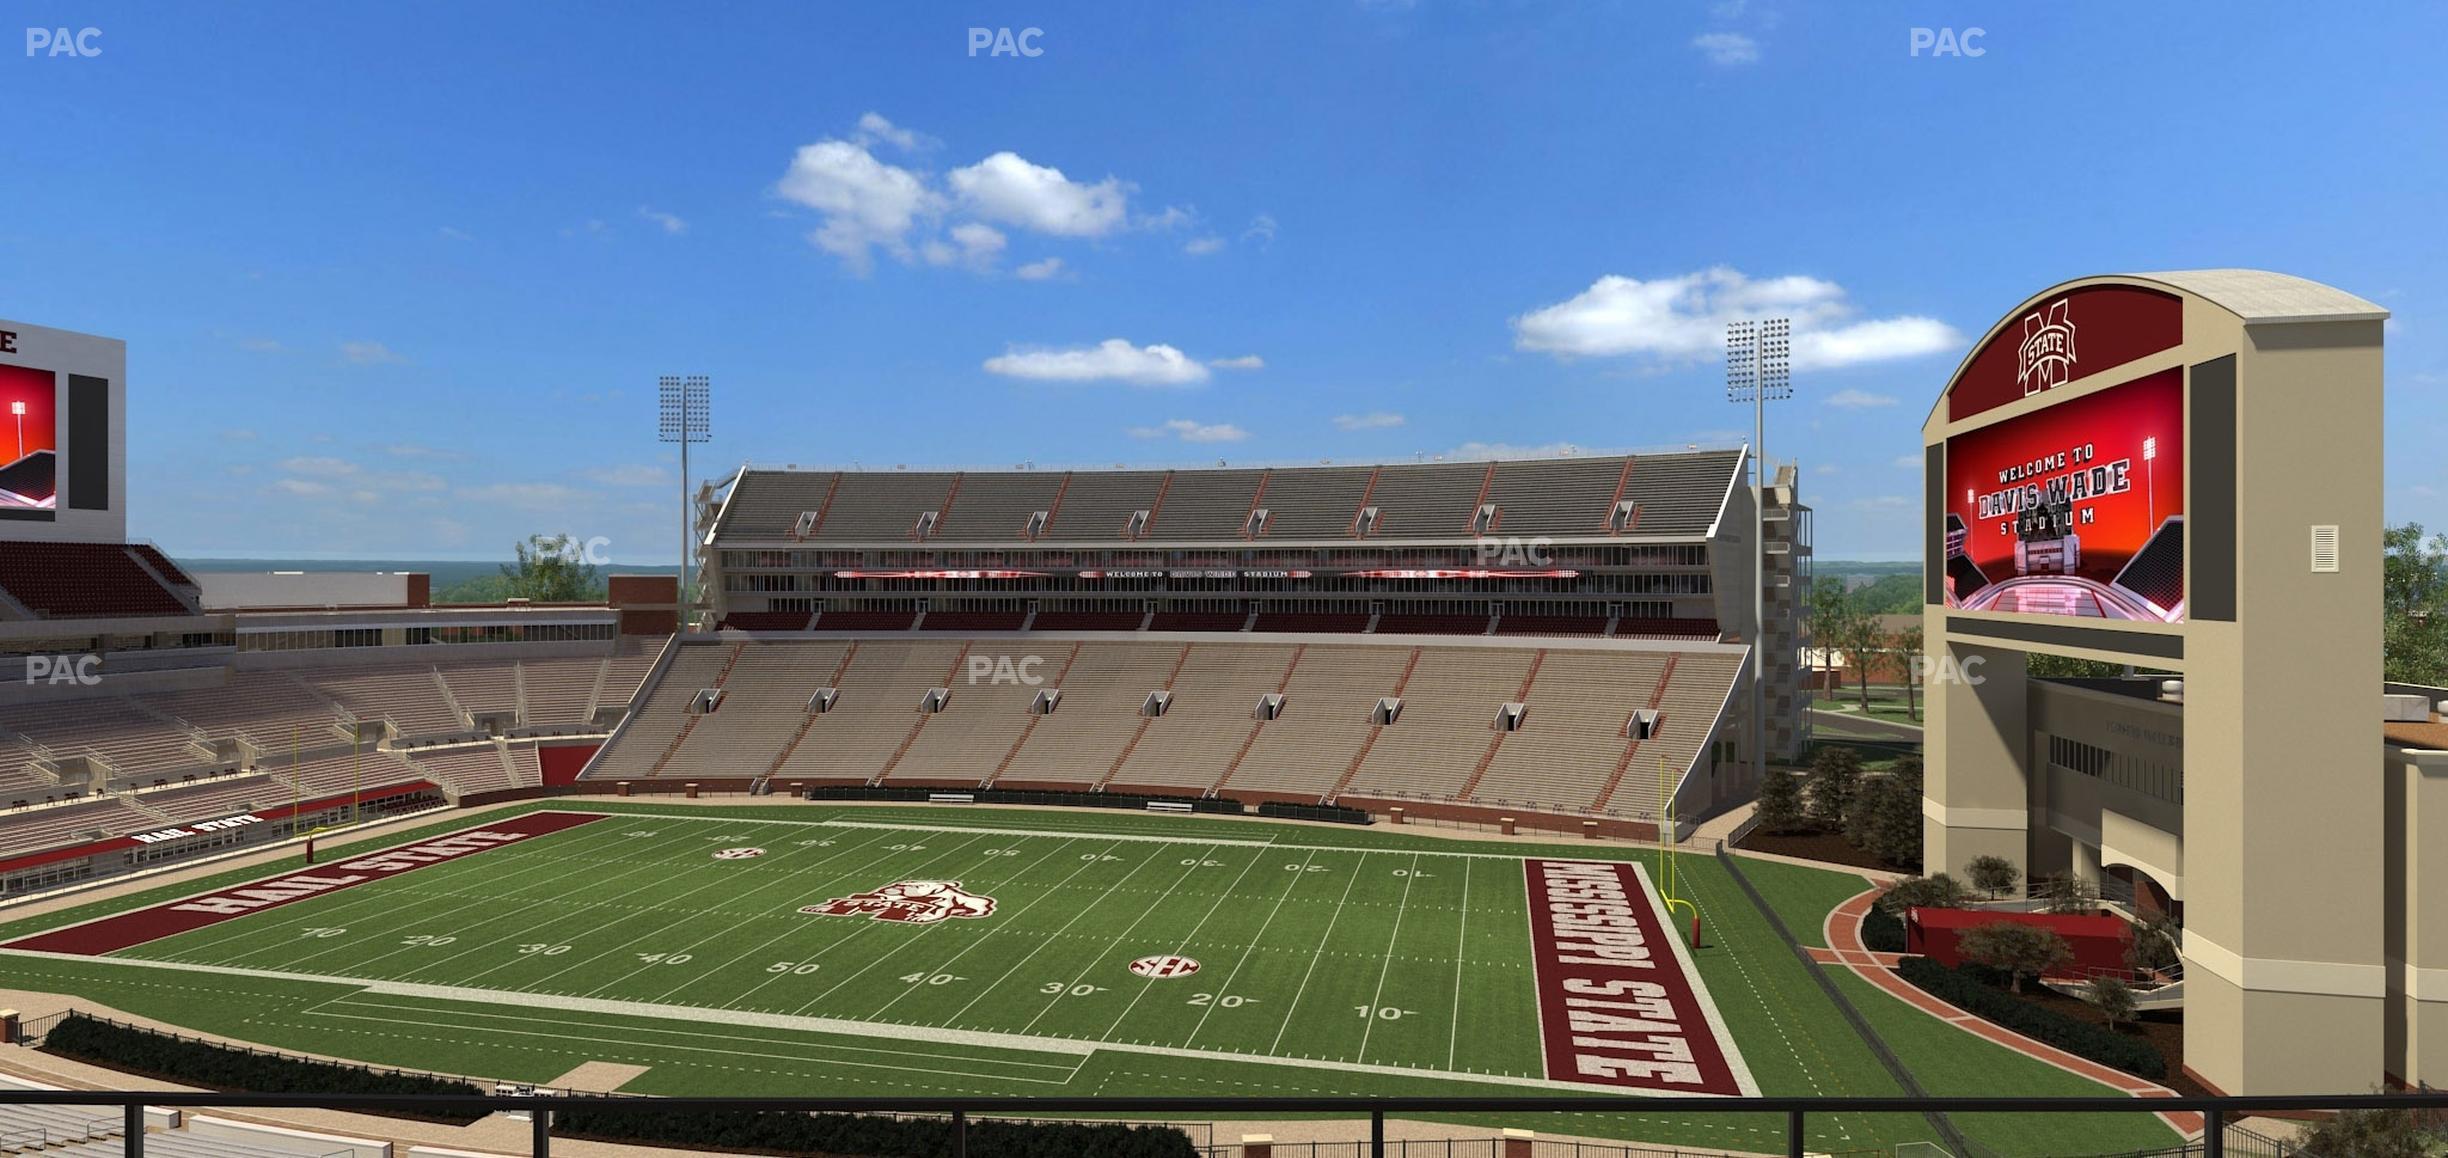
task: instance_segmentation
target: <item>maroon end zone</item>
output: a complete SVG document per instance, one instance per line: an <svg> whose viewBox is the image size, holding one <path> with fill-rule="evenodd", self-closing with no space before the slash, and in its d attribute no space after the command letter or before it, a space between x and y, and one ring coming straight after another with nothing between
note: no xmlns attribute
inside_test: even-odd
<svg viewBox="0 0 2448 1158"><path fill-rule="evenodd" d="M1548 1079L1663 1093L1737 1096L1755 1092L1695 975L1690 972L1668 921L1662 919L1644 881L1628 863L1534 860L1524 861L1546 1073Z"/></svg>
<svg viewBox="0 0 2448 1158"><path fill-rule="evenodd" d="M536 811L463 831L293 873L239 885L35 935L0 946L7 949L87 955L101 955L436 864L529 838L562 831L607 818L604 814Z"/></svg>

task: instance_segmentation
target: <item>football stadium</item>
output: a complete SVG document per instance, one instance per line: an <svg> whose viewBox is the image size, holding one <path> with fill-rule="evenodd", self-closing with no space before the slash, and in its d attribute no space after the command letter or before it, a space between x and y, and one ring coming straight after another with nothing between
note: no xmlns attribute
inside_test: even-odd
<svg viewBox="0 0 2448 1158"><path fill-rule="evenodd" d="M1805 6L1250 5L1218 18L1052 5L1037 27L954 27L937 12L577 9L548 1L493 12L129 7L28 32L8 85L55 148L1 216L0 655L0 1158L2222 1158L2443 1158L2448 1141L2448 540L2412 518L2446 499L2430 236L2356 230L2431 212L2439 182L2416 156L2440 82L2367 45L2430 36L2391 12L2342 48L2160 12L2060 13L2064 27L1879 28Z"/></svg>

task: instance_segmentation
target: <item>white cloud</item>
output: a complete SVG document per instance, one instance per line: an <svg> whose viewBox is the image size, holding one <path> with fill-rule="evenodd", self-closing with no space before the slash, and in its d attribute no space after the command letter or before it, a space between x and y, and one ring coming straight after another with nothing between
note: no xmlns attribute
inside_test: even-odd
<svg viewBox="0 0 2448 1158"><path fill-rule="evenodd" d="M302 456L281 460L279 468L293 474L320 477L343 477L357 474L360 470L356 464L340 458L327 456Z"/></svg>
<svg viewBox="0 0 2448 1158"><path fill-rule="evenodd" d="M1129 432L1132 437L1145 439L1172 438L1191 443L1213 443L1242 441L1248 437L1246 430L1230 423L1207 424L1185 419L1172 419L1157 427L1133 427Z"/></svg>
<svg viewBox="0 0 2448 1158"><path fill-rule="evenodd" d="M666 234L677 235L685 233L689 227L686 221L674 214L657 210L647 206L640 206L637 212L639 216L659 226Z"/></svg>
<svg viewBox="0 0 2448 1158"><path fill-rule="evenodd" d="M277 480L272 484L275 490L297 497L324 497L333 493L333 489L328 483L312 480L289 478Z"/></svg>
<svg viewBox="0 0 2448 1158"><path fill-rule="evenodd" d="M1918 455L1901 455L1892 460L1892 465L1899 469L1920 470L1924 468L1925 464L1924 456Z"/></svg>
<svg viewBox="0 0 2448 1158"><path fill-rule="evenodd" d="M343 342L340 347L341 354L350 363L363 365L404 363L405 359L380 342L362 341L358 342Z"/></svg>
<svg viewBox="0 0 2448 1158"><path fill-rule="evenodd" d="M862 144L880 141L906 151L917 151L931 146L935 142L926 135L900 127L878 113L871 111L862 115L857 124L857 137Z"/></svg>
<svg viewBox="0 0 2448 1158"><path fill-rule="evenodd" d="M383 448L384 453L400 458L447 461L459 461L471 457L467 452L455 449L437 448L414 444L394 444Z"/></svg>
<svg viewBox="0 0 2448 1158"><path fill-rule="evenodd" d="M1115 337L1092 347L1055 350L1013 351L985 360L982 367L990 373L1029 380L1077 382L1116 381L1140 385L1173 386L1198 384L1209 379L1209 368L1172 346L1157 343L1141 347Z"/></svg>
<svg viewBox="0 0 2448 1158"><path fill-rule="evenodd" d="M472 235L467 232L452 226L445 225L438 228L438 235L444 239L460 241L472 240Z"/></svg>
<svg viewBox="0 0 2448 1158"><path fill-rule="evenodd" d="M862 274L872 266L872 250L880 248L905 261L912 252L907 237L920 220L941 212L942 200L916 172L878 161L863 145L842 140L825 140L799 148L776 190L785 199L819 212L824 220L808 239Z"/></svg>
<svg viewBox="0 0 2448 1158"><path fill-rule="evenodd" d="M1222 237L1208 236L1193 239L1183 245L1183 251L1190 256L1208 256L1226 249L1227 243Z"/></svg>
<svg viewBox="0 0 2448 1158"><path fill-rule="evenodd" d="M1718 32L1700 35L1693 38L1691 45L1698 50L1713 64L1721 66L1734 66L1755 63L1761 58L1757 41L1744 34L1731 32Z"/></svg>
<svg viewBox="0 0 2448 1158"><path fill-rule="evenodd" d="M1825 399L1825 405L1839 408L1852 409L1881 408L1897 405L1897 397L1848 388L1834 393Z"/></svg>
<svg viewBox="0 0 2448 1158"><path fill-rule="evenodd" d="M1242 239L1246 241L1254 241L1262 248L1270 245L1275 238L1278 226L1276 221L1271 215L1261 214L1256 216L1242 234Z"/></svg>
<svg viewBox="0 0 2448 1158"><path fill-rule="evenodd" d="M1796 370L1826 369L1933 353L1959 346L1961 337L1941 321L1915 316L1859 321L1844 289L1835 283L1802 275L1753 280L1735 269L1721 266L1694 273L1645 281L1618 275L1604 275L1577 296L1512 318L1516 348L1564 357L1640 356L1666 365L1721 357L1726 324L1736 320L1780 316L1792 319L1791 360Z"/></svg>
<svg viewBox="0 0 2448 1158"><path fill-rule="evenodd" d="M1241 356L1213 359L1208 363L1212 368L1231 370L1252 370L1263 369L1265 365L1264 360L1258 355L1250 354Z"/></svg>
<svg viewBox="0 0 2448 1158"><path fill-rule="evenodd" d="M1059 169L1036 165L1008 150L947 174L947 187L965 208L982 218L1057 236L1094 237L1110 233L1126 221L1128 186L1112 176L1092 185L1069 180Z"/></svg>
<svg viewBox="0 0 2448 1158"><path fill-rule="evenodd" d="M1140 228L1155 231L1164 231L1191 226L1199 220L1195 208L1169 205L1158 213L1142 218L1136 223Z"/></svg>
<svg viewBox="0 0 2448 1158"><path fill-rule="evenodd" d="M940 266L959 264L975 270L984 271L993 268L1007 246L1007 238L1002 232L990 226L975 222L963 222L949 230L950 242L931 239L921 246L921 254L929 264Z"/></svg>
<svg viewBox="0 0 2448 1158"><path fill-rule="evenodd" d="M1059 257L1048 257L1042 260L1021 265L1014 270L1014 275L1023 280L1049 280L1060 276L1064 271L1064 261Z"/></svg>
<svg viewBox="0 0 2448 1158"><path fill-rule="evenodd" d="M459 497L473 502L532 510L555 510L564 509L588 497L585 492L562 484L539 482L535 483L499 483L476 487L463 487L456 492Z"/></svg>
<svg viewBox="0 0 2448 1158"><path fill-rule="evenodd" d="M1332 420L1337 429L1345 431L1356 431L1393 428L1405 425L1407 420L1403 414L1386 411L1373 411L1368 413L1338 415Z"/></svg>
<svg viewBox="0 0 2448 1158"><path fill-rule="evenodd" d="M673 473L660 465L646 464L628 464L585 469L578 472L580 477L602 486L621 487L643 487L667 485L674 481Z"/></svg>

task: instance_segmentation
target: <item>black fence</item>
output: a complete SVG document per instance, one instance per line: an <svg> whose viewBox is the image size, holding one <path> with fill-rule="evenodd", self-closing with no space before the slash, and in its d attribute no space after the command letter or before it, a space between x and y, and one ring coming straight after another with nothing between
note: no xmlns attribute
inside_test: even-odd
<svg viewBox="0 0 2448 1158"><path fill-rule="evenodd" d="M949 1120L950 1155L967 1158L972 1121L1074 1115L1129 1117L1134 1119L1315 1116L1369 1122L1370 1138L1358 1152L1377 1158L1401 1153L1402 1143L1389 1144L1384 1132L1388 1117L1465 1114L1505 1116L1532 1127L1554 1115L1621 1113L1635 1109L1647 1116L1773 1114L1785 1120L1785 1154L1804 1158L1809 1117L1836 1114L2139 1114L2188 1111L2202 1115L2208 1129L2199 1144L2172 1152L2226 1158L2230 1120L2252 1113L2294 1114L2379 1108L2448 1113L2448 1092L2398 1094L2234 1097L2127 1098L1947 1097L1724 1098L1690 1097L1630 1098L1620 1095L1481 1097L956 1097L790 1098L684 1097L623 1100L621 1105L677 1115L732 1112L935 1115ZM560 1094L455 1096L125 1092L26 1090L0 1092L0 1102L13 1105L113 1108L123 1116L126 1158L144 1158L144 1106L162 1104L205 1111L292 1108L398 1114L420 1110L523 1111L532 1114L531 1151L534 1158L550 1158L554 1111L604 1107L606 1098Z"/></svg>
<svg viewBox="0 0 2448 1158"><path fill-rule="evenodd" d="M1153 803L1184 806L1197 813L1239 816L1246 813L1245 805L1237 799L1108 792L992 789L953 789L879 785L837 785L806 788L804 798L811 801L834 801L927 803L939 796L965 796L980 804L1000 804L1104 808L1144 811Z"/></svg>

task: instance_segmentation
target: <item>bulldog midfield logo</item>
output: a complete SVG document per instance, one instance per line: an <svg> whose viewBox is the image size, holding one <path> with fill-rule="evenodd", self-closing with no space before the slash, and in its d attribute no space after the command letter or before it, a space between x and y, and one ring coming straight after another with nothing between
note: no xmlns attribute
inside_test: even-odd
<svg viewBox="0 0 2448 1158"><path fill-rule="evenodd" d="M950 918L975 919L992 915L996 904L993 898L965 891L957 881L900 881L869 892L861 892L798 909L803 914L831 916L868 916L873 920L930 924Z"/></svg>
<svg viewBox="0 0 2448 1158"><path fill-rule="evenodd" d="M2069 300L2060 299L2024 318L2024 336L2018 353L2018 379L2026 396L2063 385L2072 377L2072 368L2077 356L2074 343L2075 329L2069 318Z"/></svg>

